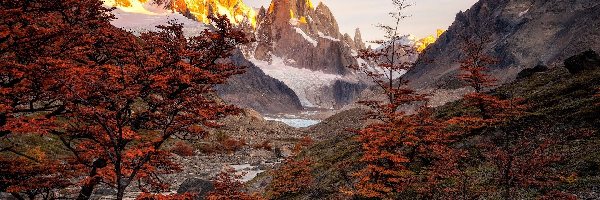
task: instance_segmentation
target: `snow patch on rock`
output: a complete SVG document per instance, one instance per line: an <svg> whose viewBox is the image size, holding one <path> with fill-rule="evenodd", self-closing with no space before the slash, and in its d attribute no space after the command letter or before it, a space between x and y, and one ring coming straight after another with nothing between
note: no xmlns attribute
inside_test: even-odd
<svg viewBox="0 0 600 200"><path fill-rule="evenodd" d="M285 60L276 56L272 56L272 62L262 61L254 58L248 59L262 70L266 74L280 81L281 81L293 90L299 98L301 103L305 107L319 107L309 100L309 95L319 95L321 92L320 88L330 86L337 80L342 79L341 75L328 74L320 71L314 71L307 69L293 67L286 64Z"/></svg>
<svg viewBox="0 0 600 200"><path fill-rule="evenodd" d="M318 32L319 37L330 40L338 42L342 40L326 35L321 32Z"/></svg>
<svg viewBox="0 0 600 200"><path fill-rule="evenodd" d="M317 41L308 35L301 29L297 27L294 27L295 31L304 37L304 39L305 39L315 47L317 47L318 43Z"/></svg>

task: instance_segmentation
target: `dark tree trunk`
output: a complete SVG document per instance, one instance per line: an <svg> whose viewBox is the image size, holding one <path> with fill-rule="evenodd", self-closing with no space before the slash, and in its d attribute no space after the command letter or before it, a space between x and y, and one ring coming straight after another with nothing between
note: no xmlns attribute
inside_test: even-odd
<svg viewBox="0 0 600 200"><path fill-rule="evenodd" d="M106 160L102 159L97 159L97 160L93 162L93 166L91 171L88 177L92 177L92 180L87 183L88 184L83 185L81 189L77 198L77 200L88 200L91 196L96 185L100 182L101 178L96 176L97 174L97 169L99 169L103 168L107 166Z"/></svg>

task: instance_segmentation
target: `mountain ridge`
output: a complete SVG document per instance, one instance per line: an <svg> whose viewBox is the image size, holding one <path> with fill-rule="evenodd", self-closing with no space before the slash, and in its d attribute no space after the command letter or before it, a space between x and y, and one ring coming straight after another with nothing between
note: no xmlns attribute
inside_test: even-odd
<svg viewBox="0 0 600 200"><path fill-rule="evenodd" d="M466 11L458 13L455 21L445 33L433 44L427 48L413 69L409 70L404 77L410 81L410 85L419 89L457 89L456 78L460 59L462 54L459 50L464 43L460 38L465 37L472 40L479 35L487 37L486 52L499 59L498 63L490 69L492 74L496 76L501 83L506 83L514 80L520 71L540 65L545 65L552 67L559 65L567 57L589 49L600 50L600 12L600 3L587 0L566 1L562 0L545 1L537 0L501 1L481 0Z"/></svg>

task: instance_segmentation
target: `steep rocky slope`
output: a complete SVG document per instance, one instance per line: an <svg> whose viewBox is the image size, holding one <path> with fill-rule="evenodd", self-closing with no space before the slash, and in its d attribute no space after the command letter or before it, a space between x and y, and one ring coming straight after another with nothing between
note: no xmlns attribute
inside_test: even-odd
<svg viewBox="0 0 600 200"><path fill-rule="evenodd" d="M283 113L298 112L303 109L297 96L290 88L280 81L268 76L260 69L250 62L245 59L241 53L233 55L232 60L237 64L246 67L244 74L237 75L228 80L227 84L218 87L217 89L219 96L229 103L245 108L250 108L262 113L268 113L272 114Z"/></svg>
<svg viewBox="0 0 600 200"><path fill-rule="evenodd" d="M248 57L269 75L283 82L296 92L305 107L338 108L350 103L367 85L361 78L346 67L356 62L352 55L357 49L365 47L358 29L354 38L341 34L335 18L328 7L321 2L315 7L310 0L273 0L268 8L260 8L257 18L258 24L255 32L257 43L253 44L248 53Z"/></svg>
<svg viewBox="0 0 600 200"><path fill-rule="evenodd" d="M428 47L416 66L404 76L411 81L411 85L417 88L431 88L454 89L460 87L457 83L456 76L461 56L461 47L464 43L463 37L473 39L482 36L489 41L484 45L487 52L498 59L499 63L491 68L491 73L503 83L512 81L521 70L541 65L553 67L567 57L589 49L600 50L600 1L592 0L481 0L465 12L458 13L455 21L448 30L438 39L436 43Z"/></svg>
<svg viewBox="0 0 600 200"><path fill-rule="evenodd" d="M297 96L293 90L280 81L267 75L255 65L247 60L241 52L236 52L230 59L236 64L247 67L244 74L234 76L229 80L227 84L219 86L217 89L219 95L226 101L237 106L244 108L250 108L258 111L264 114L272 114L294 112L298 112L303 109ZM137 34L148 31L160 31L156 26L160 25L164 25L173 20L184 24L184 33L189 37L200 34L207 26L201 22L194 21L195 17L187 15L193 19L184 17L181 13L165 11L164 5L157 5L150 2L142 4L137 1L132 1L133 5L144 6L140 8L133 7L120 7L113 12L117 18L111 24ZM138 9L150 9L142 12ZM235 7L238 3L229 6Z"/></svg>
<svg viewBox="0 0 600 200"><path fill-rule="evenodd" d="M259 42L256 48L254 56L260 60L269 60L273 56L285 58L292 66L325 72L331 74L337 74L344 75L350 71L345 67L353 62L350 46L356 46L354 40L350 38L351 44L347 44L339 30L338 24L330 10L325 4L320 3L315 8L311 1L303 0L273 0L268 9L261 8L259 12L258 19L259 23L256 31Z"/></svg>

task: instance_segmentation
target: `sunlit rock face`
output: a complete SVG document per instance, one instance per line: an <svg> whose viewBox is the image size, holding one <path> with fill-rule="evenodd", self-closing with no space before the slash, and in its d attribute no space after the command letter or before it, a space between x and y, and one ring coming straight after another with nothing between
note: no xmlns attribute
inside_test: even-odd
<svg viewBox="0 0 600 200"><path fill-rule="evenodd" d="M256 18L256 13L254 9L244 4L242 0L104 0L104 3L109 6L113 6L130 13L157 14L148 8L147 4L160 4L165 8L170 10L179 12L187 16L195 19L201 22L208 23L209 19L208 16L216 14L225 15L235 24L246 23L256 26L257 23Z"/></svg>
<svg viewBox="0 0 600 200"><path fill-rule="evenodd" d="M315 5L309 0L273 0L267 8L261 8L258 12L257 20L258 22L255 33L257 42L251 49L248 55L265 73L285 83L293 89L299 97L304 107L333 108L340 108L352 101L366 86L365 81L347 67L357 63L352 53L365 46L358 30L355 38L341 34L336 20L328 7L322 3Z"/></svg>
<svg viewBox="0 0 600 200"><path fill-rule="evenodd" d="M269 61L273 55L290 61L289 65L327 73L343 75L349 72L346 66L350 65L354 60L351 55L352 47L355 44L350 45L344 40L337 23L333 15L327 6L321 3L316 6L309 0L273 0L268 8L264 8L259 11L258 19L259 23L256 31L257 37L259 42L254 53L254 57L259 60Z"/></svg>
<svg viewBox="0 0 600 200"><path fill-rule="evenodd" d="M249 24L253 26L250 34L255 34L257 42L241 48L246 56L267 75L276 79L292 89L304 107L331 108L339 108L351 102L366 86L365 80L349 70L348 66L358 63L354 57L358 49L366 48L359 30L354 33L355 37L343 36L340 32L335 18L327 6L321 3L315 6L310 0L274 0L268 8L262 8L257 12L247 6L240 0L106 0L104 4L118 8L121 27L139 32L139 29L152 29L153 26L142 26L130 23L127 19L141 15L148 21L156 21L156 19L175 19L185 22L178 16L185 16L200 22L208 23L208 16L215 14L227 15L234 24L243 25ZM237 87L230 87L222 90L222 94L237 102L241 105L252 105L248 98L242 98L230 91L238 91ZM280 111L276 108L253 106L257 109L268 111ZM243 80L236 85L244 88L250 84L244 84ZM280 94L285 93L294 101L290 93L281 89ZM245 75L246 80L256 80L251 77ZM291 104L294 110L298 108L297 104ZM165 12L170 13L168 17L163 16ZM256 75L261 73L250 73Z"/></svg>

